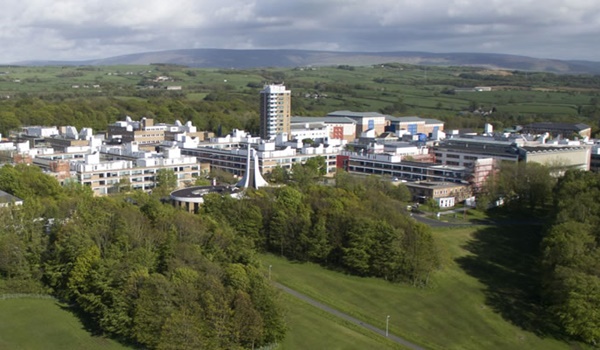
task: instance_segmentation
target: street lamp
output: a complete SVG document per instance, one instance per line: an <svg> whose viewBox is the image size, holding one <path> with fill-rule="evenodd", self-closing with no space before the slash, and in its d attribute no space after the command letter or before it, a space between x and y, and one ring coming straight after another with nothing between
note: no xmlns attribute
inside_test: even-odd
<svg viewBox="0 0 600 350"><path fill-rule="evenodd" d="M389 333L389 321L390 317L391 316L387 315L386 320L386 337L388 337Z"/></svg>
<svg viewBox="0 0 600 350"><path fill-rule="evenodd" d="M271 273L272 265L269 265L268 275L268 279L271 280Z"/></svg>

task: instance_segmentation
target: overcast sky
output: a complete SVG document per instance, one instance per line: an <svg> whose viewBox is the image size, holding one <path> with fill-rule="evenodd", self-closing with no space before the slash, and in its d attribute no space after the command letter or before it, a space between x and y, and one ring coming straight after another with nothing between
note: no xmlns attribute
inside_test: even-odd
<svg viewBox="0 0 600 350"><path fill-rule="evenodd" d="M139 52L194 48L264 49L306 49L344 51L402 51L507 53L546 58L600 60L600 0L105 0L3 0L0 9L0 64L25 60L77 60L103 58Z"/></svg>

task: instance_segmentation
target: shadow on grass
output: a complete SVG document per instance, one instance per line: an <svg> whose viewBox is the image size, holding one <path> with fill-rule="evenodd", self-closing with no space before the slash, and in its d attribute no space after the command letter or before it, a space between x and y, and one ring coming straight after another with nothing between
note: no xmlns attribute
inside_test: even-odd
<svg viewBox="0 0 600 350"><path fill-rule="evenodd" d="M521 328L541 336L551 337L565 340L557 327L553 323L541 302L540 295L541 286L538 261L539 249L543 227L539 225L521 225L515 226L486 227L475 232L473 238L463 247L474 255L462 256L455 261L470 275L476 278L485 285L486 304L508 321Z"/></svg>
<svg viewBox="0 0 600 350"><path fill-rule="evenodd" d="M107 343L109 338L110 339L123 345L130 348L135 349L140 348L140 344L137 343L130 339L122 337L117 337L113 335L107 334L103 331L95 320L91 316L80 309L77 305L73 304L70 305L64 302L58 302L59 307L63 310L69 312L79 319L82 324L84 330L91 334L95 339L96 342L106 341Z"/></svg>

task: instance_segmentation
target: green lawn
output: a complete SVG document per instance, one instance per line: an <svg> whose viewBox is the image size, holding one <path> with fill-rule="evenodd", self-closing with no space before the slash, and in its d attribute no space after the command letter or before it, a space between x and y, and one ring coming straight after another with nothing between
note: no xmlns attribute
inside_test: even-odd
<svg viewBox="0 0 600 350"><path fill-rule="evenodd" d="M9 299L0 301L0 349L22 350L29 350L42 349L46 350L59 349L84 349L88 350L101 349L111 350L131 349L107 338L93 336L84 329L80 320L68 311L63 309L56 301L49 299Z"/></svg>
<svg viewBox="0 0 600 350"><path fill-rule="evenodd" d="M402 349L402 347L386 339L379 335L333 316L292 296L284 294L282 300L286 309L286 321L290 330L285 339L277 349L282 350L309 349L327 349L331 350L338 349Z"/></svg>
<svg viewBox="0 0 600 350"><path fill-rule="evenodd" d="M549 330L542 329L537 318L535 306L527 301L529 281L523 273L524 269L531 268L531 259L524 253L532 247L532 241L524 233L537 228L480 227L439 230L435 232L442 247L446 267L435 275L431 287L420 289L406 285L389 283L375 278L362 278L324 269L318 265L294 263L272 255L262 255L264 266L272 265L272 278L277 281L362 320L384 329L386 315L390 315L390 332L426 347L434 349L580 349L587 348L580 344L569 344L549 336L539 336L525 329L534 329L543 334L550 334ZM305 332L310 321L292 323L289 337L293 338Z"/></svg>

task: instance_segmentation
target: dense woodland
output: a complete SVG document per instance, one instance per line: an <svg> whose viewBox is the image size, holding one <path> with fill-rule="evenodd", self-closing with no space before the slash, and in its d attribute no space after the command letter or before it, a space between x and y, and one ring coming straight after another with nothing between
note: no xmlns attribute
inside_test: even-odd
<svg viewBox="0 0 600 350"><path fill-rule="evenodd" d="M69 304L86 322L91 330L107 334L133 344L159 349L219 349L254 348L278 342L285 336L283 309L256 256L256 251L269 251L300 261L314 261L329 267L364 276L378 276L394 282L403 281L418 285L426 284L431 273L440 266L437 249L429 229L409 219L399 208L403 207L398 200L405 193L374 178L364 183L342 176L337 187L310 184L286 186L262 191L250 192L241 200L217 196L208 197L200 215L190 214L161 201L159 196L136 192L124 192L111 197L94 197L89 189L73 183L63 187L35 167L6 165L0 168L0 188L26 200L24 206L0 209L0 291L5 293L18 292L50 293Z"/></svg>

